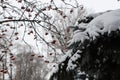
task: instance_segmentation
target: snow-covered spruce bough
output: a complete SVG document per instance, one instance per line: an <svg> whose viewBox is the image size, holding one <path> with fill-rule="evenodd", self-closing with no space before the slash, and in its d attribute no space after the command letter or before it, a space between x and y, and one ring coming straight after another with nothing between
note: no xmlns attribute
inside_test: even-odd
<svg viewBox="0 0 120 80"><path fill-rule="evenodd" d="M85 22L85 18L83 21L79 21L79 25L77 26L78 28L74 31L73 36L73 37L69 42L69 47L68 45L69 50L68 53L65 54L68 55L64 61L59 65L59 67L58 71L51 76L51 80L120 80L120 9L112 11L110 11L102 14L94 18L95 19L90 18L91 20L86 19L88 22L87 21Z"/></svg>

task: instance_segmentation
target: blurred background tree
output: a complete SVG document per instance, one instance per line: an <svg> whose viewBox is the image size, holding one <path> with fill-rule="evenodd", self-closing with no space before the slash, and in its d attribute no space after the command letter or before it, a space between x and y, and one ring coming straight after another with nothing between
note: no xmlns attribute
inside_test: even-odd
<svg viewBox="0 0 120 80"><path fill-rule="evenodd" d="M0 5L0 59L1 65L0 70L2 77L3 80L4 80L9 77L10 80L16 79L17 80L21 79L23 80L27 79L30 80L37 80L38 78L42 80L50 69L46 67L48 64L53 63L59 64L59 59L60 61L61 56L65 55L65 52L67 52L67 41L71 38L70 36L72 32L70 28L71 25L75 25L77 20L82 17L86 14L86 12L82 5L79 4L77 0L72 0L70 1L66 0L54 1L56 0L51 0L47 2L42 1L38 0L1 0ZM44 73L45 74L42 73L41 75L42 69ZM25 48L23 49L19 49L23 47ZM42 61L38 60L42 58ZM62 8L60 4L64 5L62 6ZM7 77L5 76L8 75ZM21 77L23 78L18 78Z"/></svg>

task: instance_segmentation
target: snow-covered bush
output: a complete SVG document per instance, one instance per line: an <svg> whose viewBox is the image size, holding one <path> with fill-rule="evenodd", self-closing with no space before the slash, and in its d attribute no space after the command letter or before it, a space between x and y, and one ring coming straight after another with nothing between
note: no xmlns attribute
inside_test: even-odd
<svg viewBox="0 0 120 80"><path fill-rule="evenodd" d="M72 39L69 42L68 48L72 51L70 53L66 53L67 55L69 54L69 56L66 56L66 59L59 65L59 69L58 72L54 73L52 77L51 76L51 80L91 80L119 80L120 78L120 74L119 70L120 64L120 9L112 11L109 11L104 13L97 16L85 19L83 21L79 21L80 24L78 25L76 30L74 31Z"/></svg>

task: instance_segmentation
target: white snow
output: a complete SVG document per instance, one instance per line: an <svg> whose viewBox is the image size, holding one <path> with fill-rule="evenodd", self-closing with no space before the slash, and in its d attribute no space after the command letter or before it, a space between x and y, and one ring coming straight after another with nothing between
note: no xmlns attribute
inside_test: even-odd
<svg viewBox="0 0 120 80"><path fill-rule="evenodd" d="M116 10L108 12L107 12L97 17L90 22L87 27L88 27L86 31L87 32L91 35L89 36L97 36L99 35L95 33L98 32L100 32L101 33L115 31L115 30L120 28L120 9Z"/></svg>
<svg viewBox="0 0 120 80"><path fill-rule="evenodd" d="M50 71L46 76L45 79L47 80L51 79L50 78L53 74L54 73L58 71L58 64L54 63L50 63L49 62L48 67Z"/></svg>
<svg viewBox="0 0 120 80"><path fill-rule="evenodd" d="M71 57L71 54L73 50L71 49L67 51L66 54L59 56L58 64L59 63L60 63L66 60L67 57Z"/></svg>
<svg viewBox="0 0 120 80"><path fill-rule="evenodd" d="M89 39L91 38L95 39L97 35L98 37L100 32L101 34L102 32L102 34L106 32L110 33L112 31L116 31L114 30L120 29L120 9L116 10L104 13L94 18L91 22L86 25L87 24L82 24L78 25L80 29L81 28L85 28L86 29L85 31L77 30L73 33L73 37L72 38L69 42L70 42L69 45L69 47L72 43L73 44L77 42L81 42L82 43L85 39ZM70 57L70 60L68 62L67 70L73 69L78 65L71 63L73 62L77 60L77 59L81 57L78 53L78 52L82 53L81 52L79 49L74 55L71 55L72 51L72 49L70 50L61 58L60 57L60 61L59 59L60 63L64 61L67 57ZM55 70L53 67L53 71L52 73L56 72L58 68L58 66Z"/></svg>
<svg viewBox="0 0 120 80"><path fill-rule="evenodd" d="M81 52L79 49L70 59L68 62L68 65L67 70L69 70L73 69L78 65L71 63L73 62L77 60L77 59L81 57L78 53L82 53Z"/></svg>
<svg viewBox="0 0 120 80"><path fill-rule="evenodd" d="M76 30L73 34L73 38L68 42L70 42L69 46L70 45L77 42L82 42L86 39L89 39L91 36L94 40L95 39L97 35L98 37L100 32L102 34L106 32L110 33L111 31L115 31L116 29L120 29L120 9L117 10L106 12L94 18L90 23L86 25L85 23L84 25L82 24L78 25L80 29L80 26L82 28L86 28L86 30L82 32L80 30ZM89 38L88 36L89 33Z"/></svg>
<svg viewBox="0 0 120 80"><path fill-rule="evenodd" d="M108 10L108 11L95 13L88 14L87 17L93 17L94 18L103 14L109 12L113 10Z"/></svg>
<svg viewBox="0 0 120 80"><path fill-rule="evenodd" d="M73 38L68 42L70 42L68 46L69 46L74 43L76 43L80 41L82 42L86 39L90 39L89 38L86 33L82 32L79 30L75 31L73 34Z"/></svg>

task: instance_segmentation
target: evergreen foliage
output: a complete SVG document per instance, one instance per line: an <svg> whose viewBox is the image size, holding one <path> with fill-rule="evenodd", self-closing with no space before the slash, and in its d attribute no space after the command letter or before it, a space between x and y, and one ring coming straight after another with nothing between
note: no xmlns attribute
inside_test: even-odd
<svg viewBox="0 0 120 80"><path fill-rule="evenodd" d="M77 65L77 67L73 70L67 70L68 62L70 59L69 57L63 62L59 65L59 69L57 73L56 74L55 72L51 78L51 80L57 79L55 80L86 80L87 77L88 79L89 80L120 80L120 30L117 29L116 31L106 32L104 34L98 33L99 35L94 39L88 35L89 39L85 39L84 42L81 43L81 42L74 43L68 48L72 49L73 52L71 54L73 55L79 50L83 52L81 53L78 52L77 55L78 53L81 57L77 59L77 60L72 63ZM87 23L91 21L93 19L91 18L90 18L91 20L86 20L88 21ZM87 22L84 20L82 21L79 21L79 23L82 23L84 21ZM83 72L85 73L80 73Z"/></svg>

